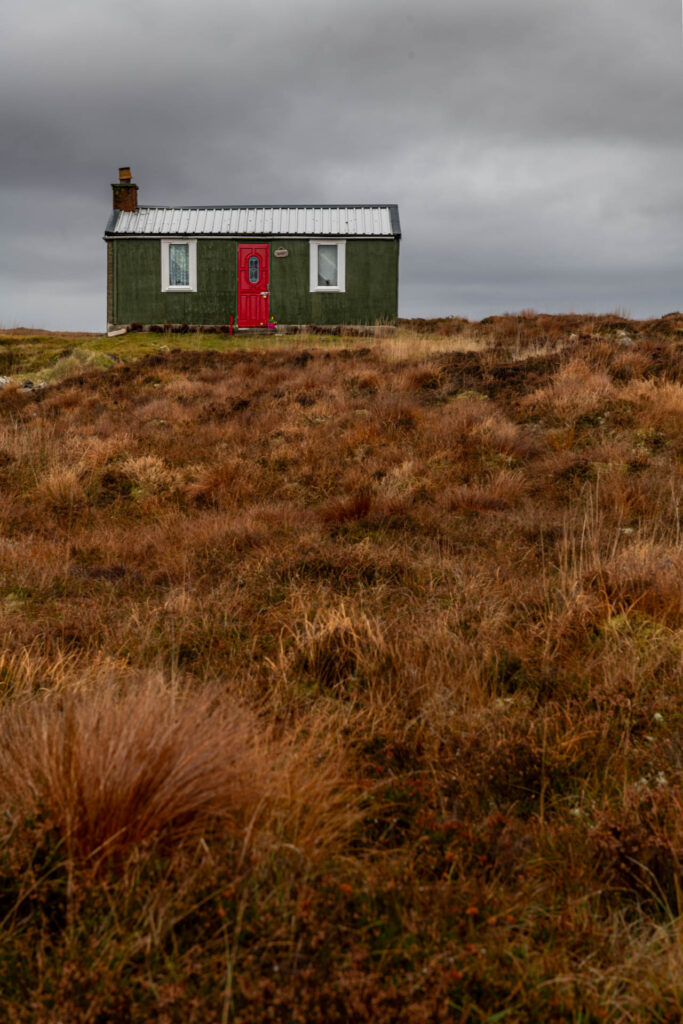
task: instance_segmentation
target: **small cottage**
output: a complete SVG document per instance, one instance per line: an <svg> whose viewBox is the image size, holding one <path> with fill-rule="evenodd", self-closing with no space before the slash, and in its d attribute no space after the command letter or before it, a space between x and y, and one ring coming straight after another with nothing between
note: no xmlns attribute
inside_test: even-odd
<svg viewBox="0 0 683 1024"><path fill-rule="evenodd" d="M107 318L109 330L135 325L231 326L237 330L266 328L275 325L326 325L390 323L397 317L400 225L397 205L162 207L138 205L138 190L127 167L119 170L119 181L113 184L113 210L103 235L107 246Z"/></svg>

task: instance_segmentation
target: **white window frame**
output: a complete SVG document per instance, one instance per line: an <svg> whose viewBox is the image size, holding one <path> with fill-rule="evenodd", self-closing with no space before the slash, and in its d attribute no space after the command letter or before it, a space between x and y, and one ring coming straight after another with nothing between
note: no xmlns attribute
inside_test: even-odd
<svg viewBox="0 0 683 1024"><path fill-rule="evenodd" d="M323 238L318 240L310 240L310 292L345 292L345 240ZM337 264L337 271L338 281L336 286L322 286L318 284L318 249L319 245L336 245L338 253Z"/></svg>
<svg viewBox="0 0 683 1024"><path fill-rule="evenodd" d="M196 255L197 239L182 238L170 238L161 240L161 292L197 292L197 260ZM169 248L171 244L187 244L189 248L189 285L169 285Z"/></svg>

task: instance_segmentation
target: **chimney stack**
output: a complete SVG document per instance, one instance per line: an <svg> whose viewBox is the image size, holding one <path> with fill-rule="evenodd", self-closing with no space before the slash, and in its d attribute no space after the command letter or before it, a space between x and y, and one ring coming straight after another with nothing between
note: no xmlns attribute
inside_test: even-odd
<svg viewBox="0 0 683 1024"><path fill-rule="evenodd" d="M137 208L137 200L138 186L132 182L131 171L129 167L119 167L119 181L112 184L113 194L113 209L128 212L134 212Z"/></svg>

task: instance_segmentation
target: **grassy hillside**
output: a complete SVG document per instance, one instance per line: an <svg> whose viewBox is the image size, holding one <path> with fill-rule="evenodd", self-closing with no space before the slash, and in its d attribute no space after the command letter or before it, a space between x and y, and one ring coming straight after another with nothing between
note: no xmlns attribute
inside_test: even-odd
<svg viewBox="0 0 683 1024"><path fill-rule="evenodd" d="M16 1022L306 1022L679 1022L683 1017L681 933L683 580L680 513L683 437L683 316L638 324L618 318L528 316L404 323L392 337L253 338L247 350L216 336L96 338L6 335L0 342L0 371L12 380L0 393L0 1019Z"/></svg>

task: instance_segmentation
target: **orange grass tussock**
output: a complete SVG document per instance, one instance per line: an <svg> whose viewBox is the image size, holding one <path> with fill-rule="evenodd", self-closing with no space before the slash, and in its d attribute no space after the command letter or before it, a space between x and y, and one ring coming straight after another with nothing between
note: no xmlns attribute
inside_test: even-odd
<svg viewBox="0 0 683 1024"><path fill-rule="evenodd" d="M154 677L122 688L106 677L93 686L46 693L37 699L7 703L0 714L0 779L8 807L25 817L43 816L56 830L70 859L95 860L157 838L174 844L200 835L213 822L244 818L257 800L260 752L253 736L253 724L235 708L228 708L209 693L181 691Z"/></svg>

